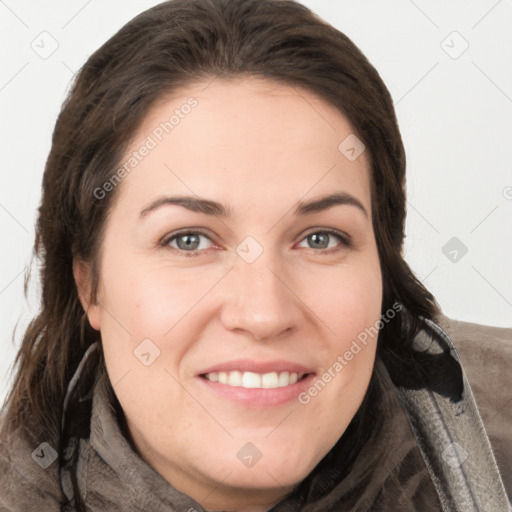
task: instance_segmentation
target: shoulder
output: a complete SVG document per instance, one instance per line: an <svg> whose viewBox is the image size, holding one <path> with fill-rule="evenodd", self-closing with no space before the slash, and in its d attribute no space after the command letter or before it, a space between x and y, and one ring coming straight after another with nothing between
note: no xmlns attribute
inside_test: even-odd
<svg viewBox="0 0 512 512"><path fill-rule="evenodd" d="M56 442L51 440L46 441L42 440L31 441L30 436L22 435L18 430L15 434L0 436L0 512L38 512L42 510L46 512L60 512L60 506L62 499L59 477L58 456L56 449Z"/></svg>
<svg viewBox="0 0 512 512"><path fill-rule="evenodd" d="M433 319L450 337L458 352L464 372L468 380L490 441L499 468L508 494L512 497L512 328L505 328L489 326L451 319L442 314Z"/></svg>
<svg viewBox="0 0 512 512"><path fill-rule="evenodd" d="M509 420L512 413L512 344L512 328L502 328L455 320L442 315L435 318L436 323L445 331L452 340L460 357L462 365L467 377L486 427L496 426L496 422L501 414L507 416Z"/></svg>

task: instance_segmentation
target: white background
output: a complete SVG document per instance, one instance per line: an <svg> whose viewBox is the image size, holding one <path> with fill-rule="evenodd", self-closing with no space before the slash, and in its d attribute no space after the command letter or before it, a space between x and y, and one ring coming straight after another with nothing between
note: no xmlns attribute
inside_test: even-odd
<svg viewBox="0 0 512 512"><path fill-rule="evenodd" d="M374 64L393 95L408 159L408 207L406 259L423 282L433 292L446 314L452 318L497 326L512 326L512 0L447 1L405 0L306 0L302 2L351 38ZM27 300L22 293L25 268L30 265L43 168L49 151L52 129L73 75L91 54L132 17L159 2L146 0L82 0L50 1L0 0L1 67L0 76L0 156L1 160L0 213L1 250L0 255L0 401L5 394L9 381L7 372L28 322L36 314L40 292L37 281L37 262L33 262L32 278ZM44 45L46 49L58 44L56 51L44 60L31 48ZM454 236L468 248L465 255L456 247L442 248Z"/></svg>

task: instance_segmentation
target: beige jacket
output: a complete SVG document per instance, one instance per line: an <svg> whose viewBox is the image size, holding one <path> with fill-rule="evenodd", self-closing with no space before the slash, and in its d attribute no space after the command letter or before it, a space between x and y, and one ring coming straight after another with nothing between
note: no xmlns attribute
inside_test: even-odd
<svg viewBox="0 0 512 512"><path fill-rule="evenodd" d="M441 316L437 320L438 325L449 335L456 347L472 390L498 465L504 485L510 500L512 500L512 328L500 328L453 320L445 316Z"/></svg>

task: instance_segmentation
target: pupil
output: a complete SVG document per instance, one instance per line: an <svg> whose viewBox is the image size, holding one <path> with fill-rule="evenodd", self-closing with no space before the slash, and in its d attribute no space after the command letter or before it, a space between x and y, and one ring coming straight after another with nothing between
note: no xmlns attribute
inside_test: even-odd
<svg viewBox="0 0 512 512"><path fill-rule="evenodd" d="M198 235L188 234L187 234L180 236L178 239L178 246L180 246L180 249L190 249L190 248L194 249L198 248L196 247L198 246L193 244L198 244ZM180 242L184 240L185 240L185 244L180 244Z"/></svg>
<svg viewBox="0 0 512 512"><path fill-rule="evenodd" d="M316 233L311 235L312 238L314 243L318 243L318 239L321 238L323 238L325 243L327 236L325 233ZM320 244L323 248L325 245L326 244L322 244L320 240Z"/></svg>

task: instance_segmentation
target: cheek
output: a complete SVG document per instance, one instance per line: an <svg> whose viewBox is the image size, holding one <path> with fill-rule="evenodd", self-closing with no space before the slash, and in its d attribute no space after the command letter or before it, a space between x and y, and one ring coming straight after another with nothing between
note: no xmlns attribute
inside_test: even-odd
<svg viewBox="0 0 512 512"><path fill-rule="evenodd" d="M320 390L324 400L316 400L317 413L323 415L323 404L331 402L336 403L343 397L344 405L355 412L363 395L372 373L377 342L382 303L382 288L380 268L375 258L367 264L356 268L345 269L323 286L328 292L322 295L318 293L318 311L323 323L327 326L325 342L325 355L320 373L317 391L313 390L311 395L316 396Z"/></svg>
<svg viewBox="0 0 512 512"><path fill-rule="evenodd" d="M111 266L111 272L106 269L104 283L106 292L104 304L108 304L110 316L135 337L140 336L161 338L196 305L209 286L208 281L204 283L200 276L184 269L171 269L160 265L149 267L140 261L135 261L130 264Z"/></svg>
<svg viewBox="0 0 512 512"><path fill-rule="evenodd" d="M116 382L130 372L130 381L136 380L148 387L154 387L161 390L163 386L168 388L172 383L165 369L169 369L173 374L177 372L180 364L190 347L190 343L199 337L204 319L198 313L200 300L219 278L189 269L173 269L163 265L148 266L142 261L116 261L117 265L105 265L103 284L106 291L103 301L102 320L101 330L106 361L111 381ZM151 363L146 368L145 363Z"/></svg>
<svg viewBox="0 0 512 512"><path fill-rule="evenodd" d="M379 320L382 304L382 288L380 280L380 274L375 273L356 277L351 282L347 282L345 287L342 287L337 296L337 309L338 313L333 319L335 323L335 331L343 334L344 342L348 337L352 339L356 337L367 328L373 325Z"/></svg>
<svg viewBox="0 0 512 512"><path fill-rule="evenodd" d="M200 288L191 277L183 279L167 269L146 268L138 262L109 268L105 267L104 285L106 290L101 330L107 370L117 396L128 418L144 429L151 431L154 425L165 425L169 420L168 413L161 403L175 402L179 409L184 407L180 401L180 387L170 375L177 375L176 369L187 351L191 332L186 320L187 315L200 298Z"/></svg>
<svg viewBox="0 0 512 512"><path fill-rule="evenodd" d="M366 328L378 322L380 316L382 304L382 285L380 268L377 258L375 257L360 265L343 268L338 272L334 272L323 279L322 286L317 287L316 298L322 317L331 330L339 350L343 349L347 342L355 337Z"/></svg>

